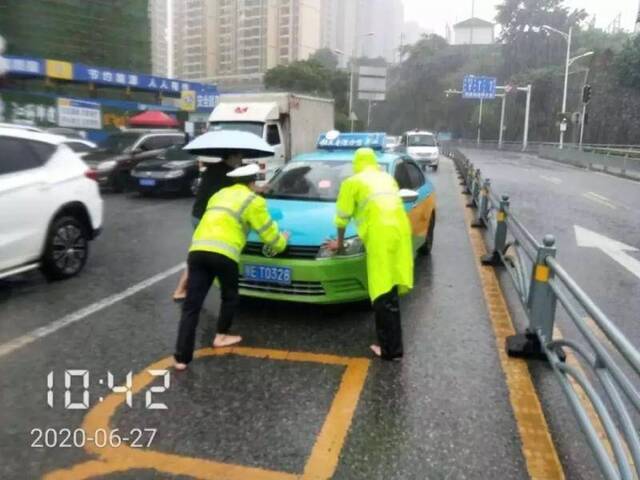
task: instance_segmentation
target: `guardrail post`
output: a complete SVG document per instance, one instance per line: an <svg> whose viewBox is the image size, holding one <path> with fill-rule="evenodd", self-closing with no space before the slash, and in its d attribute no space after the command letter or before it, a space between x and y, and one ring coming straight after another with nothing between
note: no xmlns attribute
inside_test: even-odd
<svg viewBox="0 0 640 480"><path fill-rule="evenodd" d="M478 199L480 191L481 173L480 169L476 169L474 174L472 182L472 186L470 194L471 194L471 198L469 202L466 206L470 208L476 208L478 205Z"/></svg>
<svg viewBox="0 0 640 480"><path fill-rule="evenodd" d="M518 334L507 338L506 345L508 355L514 357L547 360L542 345L552 340L557 297L548 283L553 274L545 262L547 257L556 255L555 238L551 235L546 235L543 239L543 246L538 249L536 261L533 267L528 299L527 304L527 312L529 320L529 325L524 334Z"/></svg>
<svg viewBox="0 0 640 480"><path fill-rule="evenodd" d="M489 210L488 206L489 204L489 200L490 180L485 178L482 188L480 190L479 209L478 209L476 221L471 224L471 227L476 228L487 229L487 218Z"/></svg>
<svg viewBox="0 0 640 480"><path fill-rule="evenodd" d="M482 256L480 260L483 265L490 266L502 266L503 262L500 253L506 249L507 227L506 221L510 202L508 195L501 195L499 210L496 215L496 226L493 245L493 252L489 254Z"/></svg>
<svg viewBox="0 0 640 480"><path fill-rule="evenodd" d="M464 185L465 189L463 190L463 194L467 195L471 194L471 190L470 188L473 181L473 175L474 171L473 167L469 161L467 159L467 166L465 170L465 183Z"/></svg>

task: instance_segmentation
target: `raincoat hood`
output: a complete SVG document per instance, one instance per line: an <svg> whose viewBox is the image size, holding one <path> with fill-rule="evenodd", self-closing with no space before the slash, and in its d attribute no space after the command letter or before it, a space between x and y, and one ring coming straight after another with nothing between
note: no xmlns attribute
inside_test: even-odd
<svg viewBox="0 0 640 480"><path fill-rule="evenodd" d="M359 148L355 153L353 161L353 167L354 173L358 174L367 169L373 169L378 170L378 164L376 156L374 150L370 148Z"/></svg>

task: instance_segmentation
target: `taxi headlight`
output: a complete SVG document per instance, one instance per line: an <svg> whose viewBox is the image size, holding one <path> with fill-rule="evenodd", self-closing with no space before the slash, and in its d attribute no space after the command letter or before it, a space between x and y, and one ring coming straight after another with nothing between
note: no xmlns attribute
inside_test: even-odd
<svg viewBox="0 0 640 480"><path fill-rule="evenodd" d="M337 253L330 250L324 246L321 247L318 253L316 258L320 259L343 256L348 256L359 255L364 253L364 247L360 238L356 236L344 240L344 248L342 252Z"/></svg>

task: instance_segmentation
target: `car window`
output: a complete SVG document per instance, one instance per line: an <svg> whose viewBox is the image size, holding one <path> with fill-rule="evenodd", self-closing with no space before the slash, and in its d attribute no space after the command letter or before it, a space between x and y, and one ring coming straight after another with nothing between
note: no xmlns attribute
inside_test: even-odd
<svg viewBox="0 0 640 480"><path fill-rule="evenodd" d="M408 136L408 147L422 147L426 146L428 147L432 146L436 146L436 142L434 136L430 134L413 134Z"/></svg>
<svg viewBox="0 0 640 480"><path fill-rule="evenodd" d="M171 137L171 142L170 147L177 146L181 146L185 145L188 141L186 136L184 135L175 135Z"/></svg>
<svg viewBox="0 0 640 480"><path fill-rule="evenodd" d="M279 133L277 125L272 124L267 126L267 143L270 145L279 145L281 142Z"/></svg>
<svg viewBox="0 0 640 480"><path fill-rule="evenodd" d="M148 138L144 140L142 145L144 145L144 150L153 150L164 149L174 145L173 137L169 136L154 136Z"/></svg>
<svg viewBox="0 0 640 480"><path fill-rule="evenodd" d="M140 137L140 133L136 132L123 132L121 133L111 134L98 144L99 149L111 153L119 153L128 152Z"/></svg>
<svg viewBox="0 0 640 480"><path fill-rule="evenodd" d="M255 134L256 135L262 137L264 124L261 122L212 122L209 127L209 131L232 130L237 130Z"/></svg>
<svg viewBox="0 0 640 480"><path fill-rule="evenodd" d="M411 162L403 162L406 166L410 184L411 184L411 189L417 190L423 186L425 182L425 179L423 174L420 170L418 166Z"/></svg>
<svg viewBox="0 0 640 480"><path fill-rule="evenodd" d="M91 147L81 142L65 142L65 144L75 152L78 153L85 153L91 151Z"/></svg>
<svg viewBox="0 0 640 480"><path fill-rule="evenodd" d="M48 161L56 150L56 146L51 144L38 141L24 140L25 143L34 151L37 156L39 160L39 165L42 165Z"/></svg>
<svg viewBox="0 0 640 480"><path fill-rule="evenodd" d="M31 142L27 140L5 137L0 137L0 152L2 152L0 159L0 175L12 173L26 170L36 168L44 164L44 163L55 149L55 146L42 143L43 142ZM44 147L50 147L48 156Z"/></svg>
<svg viewBox="0 0 640 480"><path fill-rule="evenodd" d="M411 179L406 162L403 161L398 163L395 169L394 173L394 177L396 180L400 189L412 189L411 183Z"/></svg>

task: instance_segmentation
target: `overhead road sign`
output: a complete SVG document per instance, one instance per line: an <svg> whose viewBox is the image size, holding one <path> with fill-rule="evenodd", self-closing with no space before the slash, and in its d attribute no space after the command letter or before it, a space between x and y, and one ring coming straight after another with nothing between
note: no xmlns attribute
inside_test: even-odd
<svg viewBox="0 0 640 480"><path fill-rule="evenodd" d="M462 92L463 98L488 99L494 99L496 96L496 87L497 81L495 77L480 76L472 75L466 75L463 80L463 85Z"/></svg>

